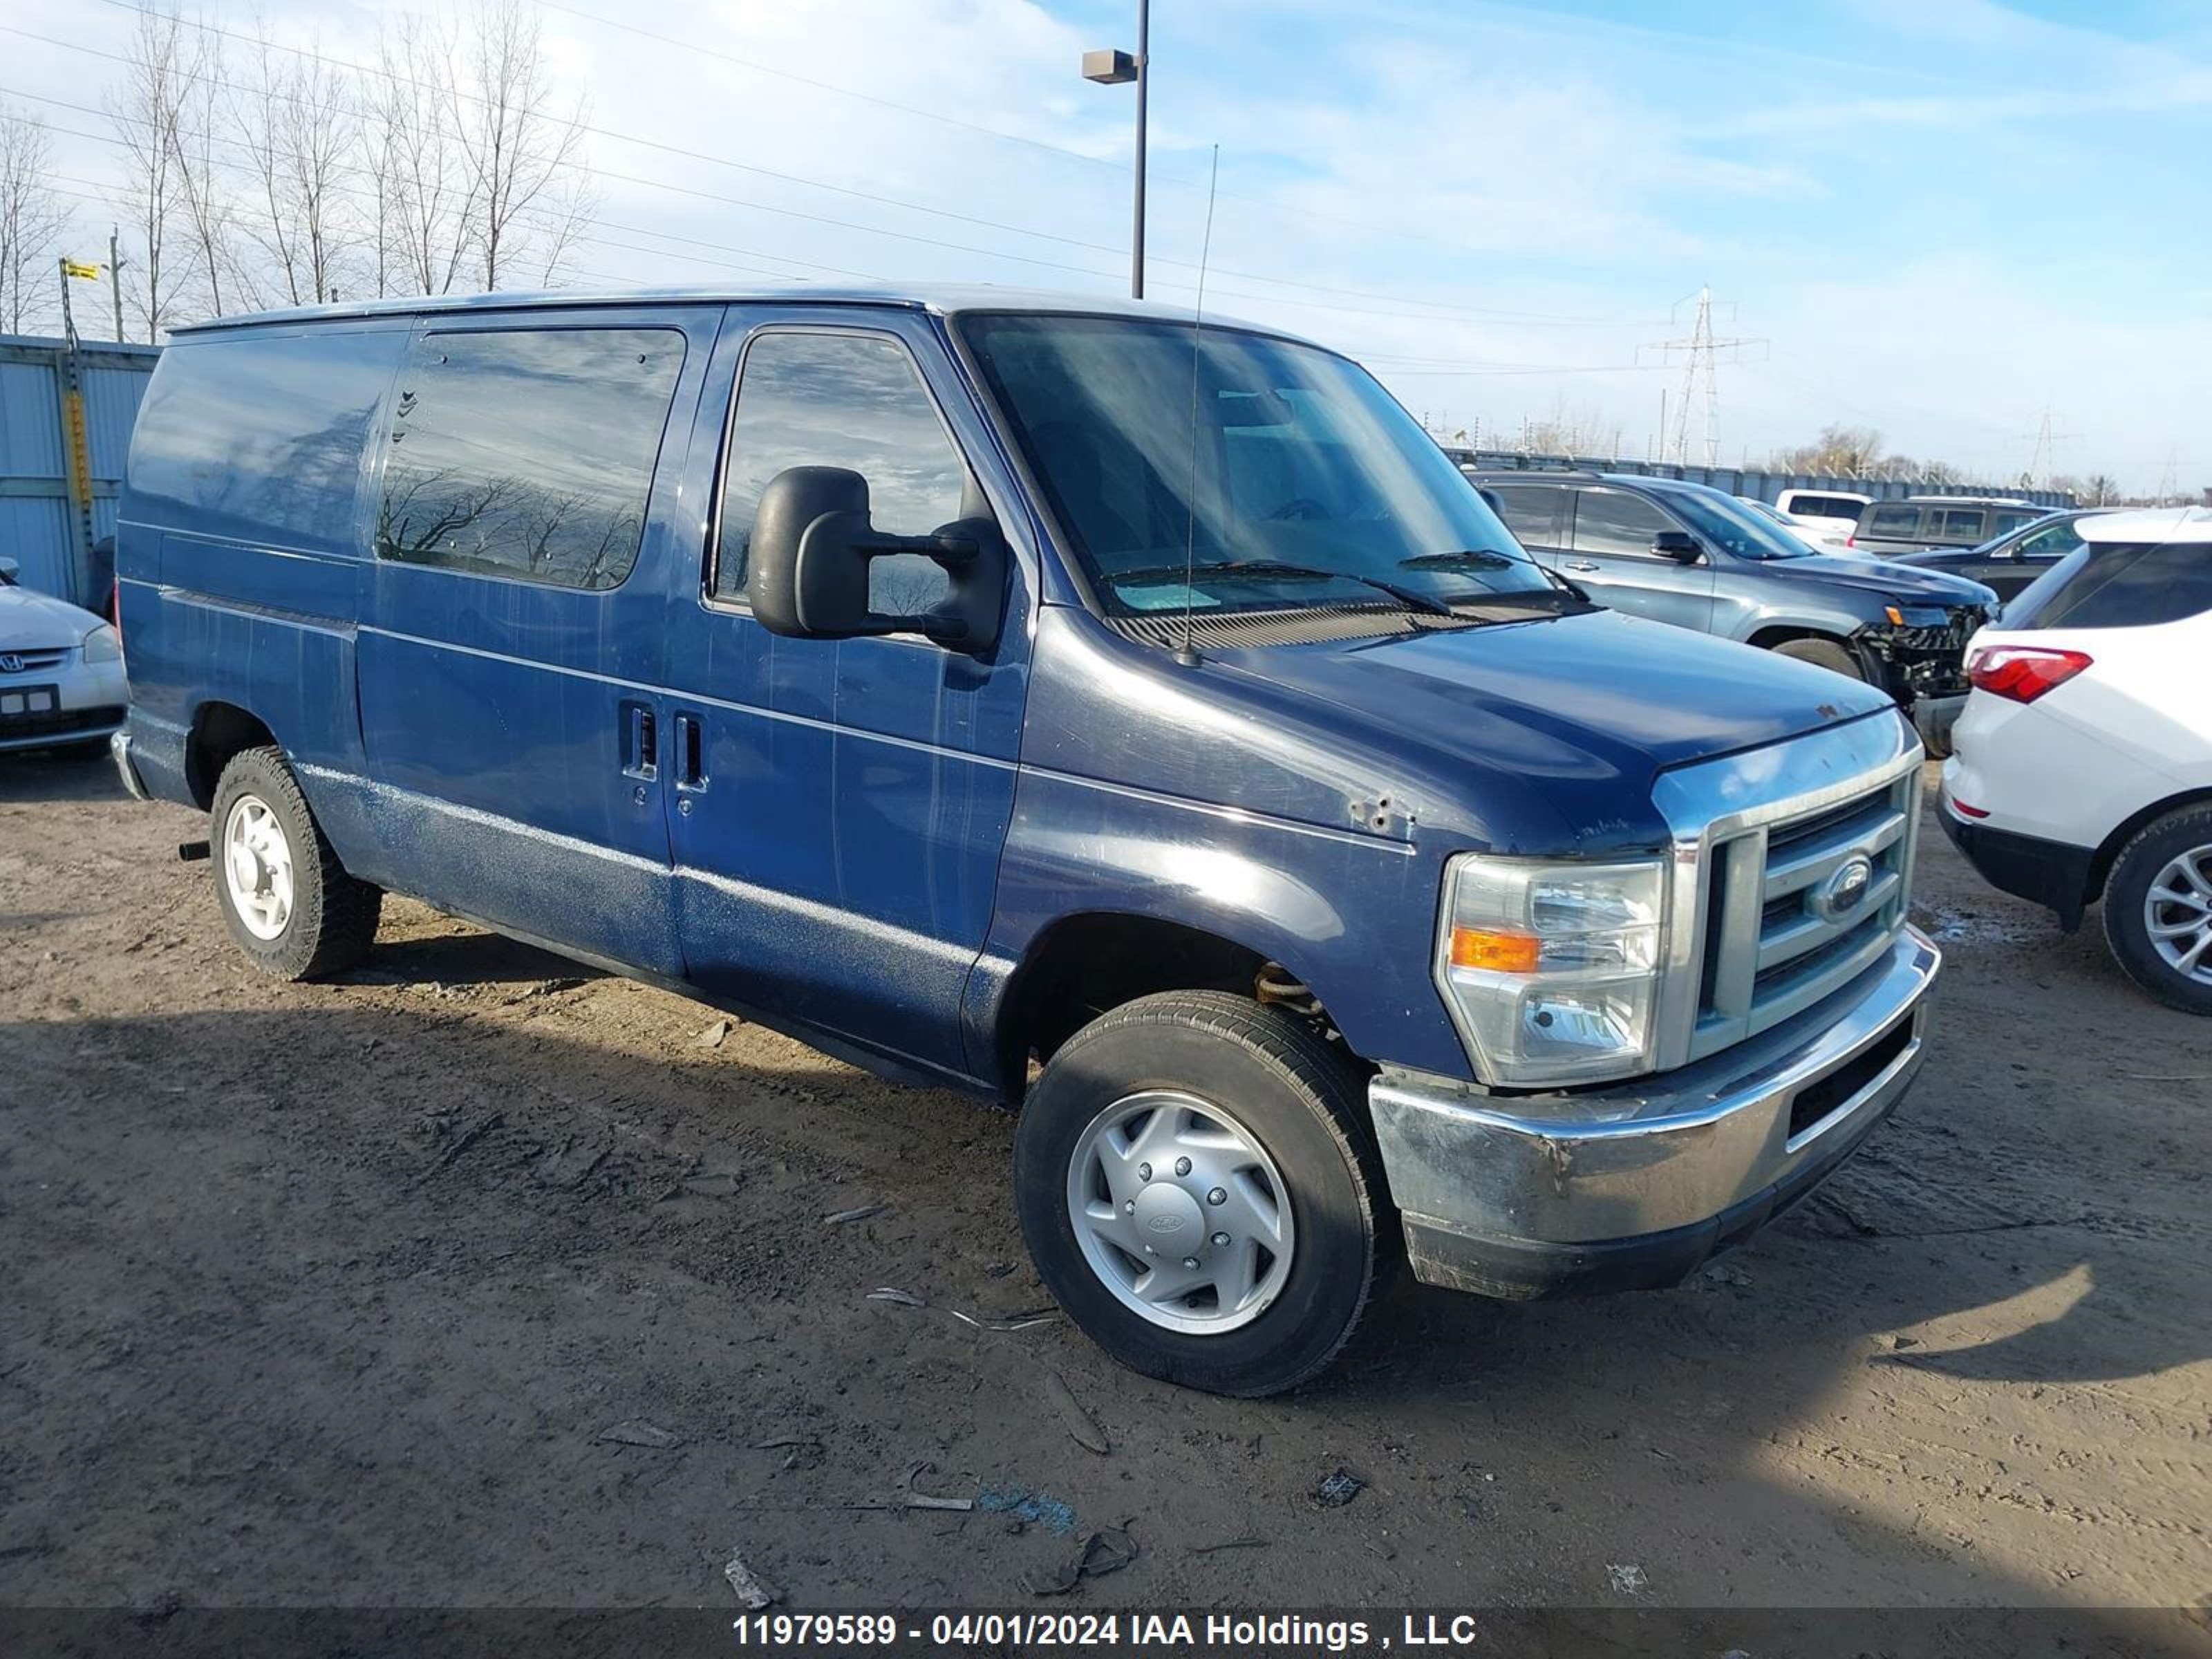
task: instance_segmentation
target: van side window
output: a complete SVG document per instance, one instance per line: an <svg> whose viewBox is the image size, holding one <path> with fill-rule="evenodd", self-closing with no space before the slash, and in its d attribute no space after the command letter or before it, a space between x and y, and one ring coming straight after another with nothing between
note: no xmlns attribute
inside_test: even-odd
<svg viewBox="0 0 2212 1659"><path fill-rule="evenodd" d="M555 328L432 333L419 339L402 372L376 524L377 556L397 562L586 589L611 589L626 579L639 550L654 466L685 349L681 332L665 329Z"/></svg>
<svg viewBox="0 0 2212 1659"><path fill-rule="evenodd" d="M1801 516L1829 517L1855 520L1863 506L1862 502L1844 497L1808 495L1800 492L1794 495L1789 511Z"/></svg>
<svg viewBox="0 0 2212 1659"><path fill-rule="evenodd" d="M1986 514L1980 509L1947 508L1930 515L1936 522L1931 526L1934 533L1946 539L1955 539L1975 544L1984 538Z"/></svg>
<svg viewBox="0 0 2212 1659"><path fill-rule="evenodd" d="M1873 509L1863 523L1860 532L1872 538L1893 538L1909 539L1919 534L1921 509L1915 506L1885 506Z"/></svg>
<svg viewBox="0 0 2212 1659"><path fill-rule="evenodd" d="M962 517L968 471L907 349L894 339L867 334L772 330L753 337L744 352L727 447L711 592L717 599L744 602L751 527L763 489L778 473L797 465L829 465L855 471L867 480L872 524L878 532L896 535L926 535ZM876 610L908 615L926 611L945 599L950 588L945 571L925 555L901 555L872 562L870 603Z"/></svg>

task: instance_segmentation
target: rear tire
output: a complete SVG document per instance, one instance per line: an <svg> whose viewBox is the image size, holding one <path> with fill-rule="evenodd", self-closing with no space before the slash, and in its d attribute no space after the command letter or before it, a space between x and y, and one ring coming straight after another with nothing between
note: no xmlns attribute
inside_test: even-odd
<svg viewBox="0 0 2212 1659"><path fill-rule="evenodd" d="M1802 638L1785 641L1770 648L1775 654L1812 664L1864 684L1867 677L1859 663L1844 647L1830 640Z"/></svg>
<svg viewBox="0 0 2212 1659"><path fill-rule="evenodd" d="M1251 1398L1292 1388L1324 1370L1352 1338L1395 1267L1401 1248L1364 1115L1361 1079L1307 1023L1284 1010L1221 992L1184 992L1142 997L1091 1022L1061 1046L1030 1094L1017 1127L1013 1162L1016 1209L1040 1276L1073 1320L1116 1361L1146 1375L1210 1392Z"/></svg>
<svg viewBox="0 0 2212 1659"><path fill-rule="evenodd" d="M2104 893L2103 924L2109 948L2124 972L2154 999L2184 1012L2212 1016L2212 805L2176 809L2146 826L2127 842L2112 866Z"/></svg>
<svg viewBox="0 0 2212 1659"><path fill-rule="evenodd" d="M218 902L234 940L258 969L278 978L297 981L328 976L354 966L365 957L374 939L380 910L381 890L348 875L315 821L278 748L264 747L242 751L224 766L211 806L211 865Z"/></svg>

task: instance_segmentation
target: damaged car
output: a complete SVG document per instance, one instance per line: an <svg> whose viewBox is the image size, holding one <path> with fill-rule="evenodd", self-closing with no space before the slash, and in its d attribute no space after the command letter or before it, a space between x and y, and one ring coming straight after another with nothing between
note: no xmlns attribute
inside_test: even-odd
<svg viewBox="0 0 2212 1659"><path fill-rule="evenodd" d="M1790 532L1718 489L1680 480L1626 475L1495 470L1468 475L1529 553L1609 609L1765 647L1880 688L1908 712L1932 756L1949 753L1949 732L1966 702L1965 646L1996 610L1996 595L1978 582L1881 561L1818 553Z"/></svg>

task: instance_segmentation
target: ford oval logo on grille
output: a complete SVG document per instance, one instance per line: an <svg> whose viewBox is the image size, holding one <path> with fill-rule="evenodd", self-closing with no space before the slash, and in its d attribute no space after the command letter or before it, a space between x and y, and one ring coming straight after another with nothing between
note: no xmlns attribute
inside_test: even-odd
<svg viewBox="0 0 2212 1659"><path fill-rule="evenodd" d="M1810 908L1825 921L1839 921L1858 908L1871 888L1874 872L1871 860L1863 854L1855 854L1847 859L1815 888L1810 897Z"/></svg>

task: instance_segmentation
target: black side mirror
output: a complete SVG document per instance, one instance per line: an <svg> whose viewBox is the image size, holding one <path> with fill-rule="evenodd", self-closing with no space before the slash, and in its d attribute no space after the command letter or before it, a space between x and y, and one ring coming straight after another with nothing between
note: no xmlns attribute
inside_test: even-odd
<svg viewBox="0 0 2212 1659"><path fill-rule="evenodd" d="M981 654L995 644L1003 615L1006 571L1006 546L996 524L987 517L965 519L928 536L904 537L878 533L871 523L868 484L859 472L833 466L798 466L775 475L763 490L756 514L748 556L747 592L756 619L773 633L787 636L837 639L914 632L964 652ZM929 556L947 573L951 593L945 604L923 615L877 614L869 605L869 565L874 559L902 553Z"/></svg>
<svg viewBox="0 0 2212 1659"><path fill-rule="evenodd" d="M1678 529L1658 532L1653 538L1650 550L1656 555L1686 565L1698 563L1704 556L1703 546L1695 536Z"/></svg>

